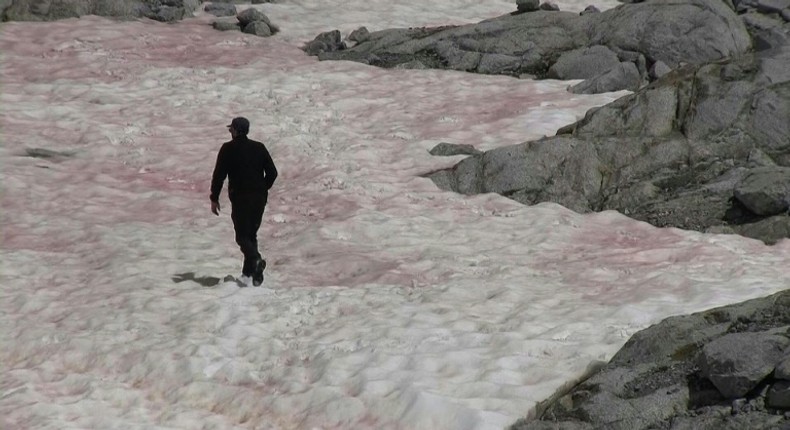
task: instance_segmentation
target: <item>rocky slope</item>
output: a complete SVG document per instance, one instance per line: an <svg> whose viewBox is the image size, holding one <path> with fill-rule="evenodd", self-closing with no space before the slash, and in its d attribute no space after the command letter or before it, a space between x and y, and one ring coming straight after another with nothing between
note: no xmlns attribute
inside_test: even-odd
<svg viewBox="0 0 790 430"><path fill-rule="evenodd" d="M561 129L556 136L473 155L450 169L427 175L441 188L467 194L495 192L529 205L551 200L579 212L614 210L655 225L711 232L740 234L773 243L790 235L790 51L786 42L790 37L790 0L650 0L625 4L605 12L576 14L547 10L533 2L521 0L513 14L461 27L394 29L371 32L362 27L343 40L339 31L324 32L303 48L323 60L353 60L384 67L445 68L482 73L525 74L562 79L587 79L571 89L580 92L598 92L624 88L637 89L634 94L588 112L584 119Z"/></svg>
<svg viewBox="0 0 790 430"><path fill-rule="evenodd" d="M731 430L790 429L790 290L767 297L686 316L671 317L634 335L612 360L590 378L569 391L539 406L540 419L530 422L523 420L512 425L510 430L585 430L590 429L631 430L654 429L679 430Z"/></svg>
<svg viewBox="0 0 790 430"><path fill-rule="evenodd" d="M636 88L671 69L686 64L700 64L748 51L752 42L746 26L732 7L722 0L651 0L622 6L600 13L572 13L533 7L525 8L523 2L513 14L463 26L430 28L389 29L365 34L364 38L355 37L343 42L339 34L324 33L305 46L306 51L322 60L352 60L383 67L424 68L441 68L488 74L525 75L558 79L586 79L590 80L574 88L573 92L592 93Z"/></svg>
<svg viewBox="0 0 790 430"><path fill-rule="evenodd" d="M790 47L786 46L698 66L687 66L671 73L633 94L622 98L606 106L589 111L584 119L560 130L557 136L497 149L467 158L451 169L432 173L430 177L442 188L467 194L496 192L526 204L553 201L579 212L614 210L658 226L669 226L694 230L738 233L771 243L788 236L790 226L790 120Z"/></svg>
<svg viewBox="0 0 790 430"><path fill-rule="evenodd" d="M49 21L70 18L74 18L86 15L94 15L124 19L133 19L145 17L165 22L177 21L191 15L199 6L200 0L0 0L0 17L2 21Z"/></svg>

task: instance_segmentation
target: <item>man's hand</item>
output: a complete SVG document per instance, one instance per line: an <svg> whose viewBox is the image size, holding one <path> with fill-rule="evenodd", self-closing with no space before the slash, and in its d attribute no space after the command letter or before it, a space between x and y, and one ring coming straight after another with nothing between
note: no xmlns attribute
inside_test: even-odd
<svg viewBox="0 0 790 430"><path fill-rule="evenodd" d="M221 209L220 205L218 201L211 201L211 212L216 215L219 216L219 213Z"/></svg>

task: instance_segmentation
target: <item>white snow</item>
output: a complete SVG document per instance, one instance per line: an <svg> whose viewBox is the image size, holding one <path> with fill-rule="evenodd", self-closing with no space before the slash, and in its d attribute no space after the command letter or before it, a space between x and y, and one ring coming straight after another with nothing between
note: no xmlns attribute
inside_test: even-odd
<svg viewBox="0 0 790 430"><path fill-rule="evenodd" d="M613 212L579 215L553 203L526 207L498 195L463 196L441 191L419 175L457 163L462 157L431 157L427 151L440 142L470 144L485 150L544 136L623 94L580 96L565 92L569 82L521 80L444 71L384 70L349 62L320 62L298 50L301 44L324 31L466 23L514 11L513 1L443 0L359 0L342 2L310 0L258 5L283 31L268 39L213 30L205 13L173 25L145 21L120 23L94 17L46 23L4 23L0 40L2 91L0 309L0 427L4 429L337 429L499 429L532 412L535 404L580 377L590 362L609 359L633 333L666 317L770 294L790 286L790 246L786 240L772 247L741 237L654 228ZM259 239L269 263L264 288L241 288L230 282L211 287L170 278L193 271L198 278L239 275L241 256L235 244L225 192L221 217L209 214L208 184L219 145L229 138L225 126L237 114L252 120L251 136L267 143L282 174L271 193ZM24 155L36 147L74 155L37 159ZM580 11L588 2L557 1L562 9Z"/></svg>

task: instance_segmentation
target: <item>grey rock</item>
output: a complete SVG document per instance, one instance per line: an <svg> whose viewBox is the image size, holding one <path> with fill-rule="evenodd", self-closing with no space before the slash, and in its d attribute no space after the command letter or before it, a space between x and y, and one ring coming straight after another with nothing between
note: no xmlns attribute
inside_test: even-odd
<svg viewBox="0 0 790 430"><path fill-rule="evenodd" d="M76 0L72 2L59 2L51 0L14 0L11 5L5 8L3 19L9 21L46 21L70 18L75 18L92 13L92 6L90 0Z"/></svg>
<svg viewBox="0 0 790 430"><path fill-rule="evenodd" d="M231 16L235 16L237 13L235 4L224 2L219 2L217 3L209 3L204 6L204 11L218 17Z"/></svg>
<svg viewBox="0 0 790 430"><path fill-rule="evenodd" d="M475 71L480 64L483 54L479 52L469 51L462 49L452 42L448 41L442 41L436 44L436 55L446 63L449 69L463 71Z"/></svg>
<svg viewBox="0 0 790 430"><path fill-rule="evenodd" d="M725 414L708 414L689 417L684 417L672 420L671 430L755 430L759 429L784 430L781 426L784 421L783 417L763 412L751 412L753 413L735 415Z"/></svg>
<svg viewBox="0 0 790 430"><path fill-rule="evenodd" d="M123 20L144 17L155 19L154 16L161 5L152 2L134 1L97 0L93 4L93 8L90 13L99 16L117 18ZM189 15L193 11L188 11Z"/></svg>
<svg viewBox="0 0 790 430"><path fill-rule="evenodd" d="M519 69L522 63L522 59L519 57L502 54L495 54L483 53L480 57L477 66L477 70L479 73L492 74L505 72L506 73L512 72Z"/></svg>
<svg viewBox="0 0 790 430"><path fill-rule="evenodd" d="M178 21L184 18L185 16L184 10L181 8L166 6L161 6L155 13L151 18L161 22L173 22Z"/></svg>
<svg viewBox="0 0 790 430"><path fill-rule="evenodd" d="M790 167L762 167L751 170L741 183L736 186L734 194L737 199L752 212L758 215L771 216L786 212L790 209Z"/></svg>
<svg viewBox="0 0 790 430"><path fill-rule="evenodd" d="M767 397L768 406L773 408L790 409L790 381L782 380L774 383L771 387Z"/></svg>
<svg viewBox="0 0 790 430"><path fill-rule="evenodd" d="M437 145L429 151L430 154L436 156L444 156L467 155L474 155L482 152L478 150L469 144L453 144L444 142Z"/></svg>
<svg viewBox="0 0 790 430"><path fill-rule="evenodd" d="M176 0L162 1L161 3L150 0L152 14L146 17L163 22L174 22L193 15L194 11L199 7L199 0Z"/></svg>
<svg viewBox="0 0 790 430"><path fill-rule="evenodd" d="M548 69L548 77L554 79L588 79L609 71L620 63L619 56L605 46L595 46L569 51L561 55L553 65Z"/></svg>
<svg viewBox="0 0 790 430"><path fill-rule="evenodd" d="M562 128L557 136L496 149L463 160L451 169L433 174L439 187L467 194L496 192L525 204L552 201L582 213L603 210L617 210L633 218L659 226L705 231L714 226L772 243L787 237L787 216L772 218L768 215L757 215L735 198L735 189L752 169L760 165L790 166L790 97L790 46L781 49L740 56L710 64L683 67L639 90L602 107L591 109L582 120ZM779 186L774 178L769 186L759 185L755 192L765 194ZM745 188L737 195L749 196Z"/></svg>
<svg viewBox="0 0 790 430"><path fill-rule="evenodd" d="M783 422L784 416L770 414L765 409L764 400L765 390L760 391L756 398L742 399L731 408L713 385L699 375L696 364L708 346L735 334L747 337L771 338L776 337L788 342L786 337L778 335L775 329L785 330L790 320L790 290L771 296L689 315L672 317L635 334L610 361L586 379L564 392L559 393L547 402L537 405L537 421L520 420L509 428L521 430L564 429L613 429L644 430L651 429L702 430L774 428ZM760 356L760 350L740 350L745 358Z"/></svg>
<svg viewBox="0 0 790 430"><path fill-rule="evenodd" d="M635 91L641 86L642 78L635 64L630 62L622 62L610 70L576 85L571 88L571 92L577 94L595 94L623 90L630 90Z"/></svg>
<svg viewBox="0 0 790 430"><path fill-rule="evenodd" d="M418 70L426 70L430 68L418 60L413 60L408 62L399 64L395 67L395 69Z"/></svg>
<svg viewBox="0 0 790 430"><path fill-rule="evenodd" d="M737 167L725 171L725 173L705 184L702 188L707 192L731 194L733 193L738 184L740 184L749 173L751 169L744 167Z"/></svg>
<svg viewBox="0 0 790 430"><path fill-rule="evenodd" d="M364 42L368 40L370 36L370 34L367 28L363 26L358 28L350 33L347 39L354 42L360 43Z"/></svg>
<svg viewBox="0 0 790 430"><path fill-rule="evenodd" d="M776 366L774 373L774 377L781 380L790 381L790 355L788 355Z"/></svg>
<svg viewBox="0 0 790 430"><path fill-rule="evenodd" d="M701 374L712 382L725 398L736 398L744 396L751 391L772 372L783 356L784 351L790 344L790 339L781 336L758 333L732 333L715 340L708 344L703 348L700 360ZM748 350L748 354L743 353Z"/></svg>
<svg viewBox="0 0 790 430"><path fill-rule="evenodd" d="M635 5L611 9L595 15L590 27L591 43L609 46L617 46L623 49L640 52L654 61L660 60L674 69L683 63L700 64L747 51L751 46L751 38L744 24L735 13L720 0L669 0L663 2L649 1Z"/></svg>
<svg viewBox="0 0 790 430"><path fill-rule="evenodd" d="M654 62L649 71L649 76L651 80L656 80L667 74L673 70L667 65L660 60L655 62Z"/></svg>
<svg viewBox="0 0 790 430"><path fill-rule="evenodd" d="M547 77L551 66L567 52L595 46L606 47L613 52L631 52L636 58L618 61L633 61L643 76L647 73L646 58L652 63L658 60L674 68L684 64L699 64L748 51L751 47L751 38L742 20L720 0L672 0L663 2L651 1L582 16L568 12L550 12L543 10L530 13L514 13L468 25L427 28L393 29L372 32L367 40L346 50L316 50L322 60L338 60L357 61L381 67L391 67L417 60L428 67L517 76L528 74L541 78ZM591 71L580 79L590 78L610 69L617 64L613 62L608 67ZM513 61L490 61L511 57L520 58L520 64Z"/></svg>
<svg viewBox="0 0 790 430"><path fill-rule="evenodd" d="M782 46L787 45L790 40L790 36L788 33L788 29L784 27L785 21L778 16L773 16L755 12L743 14L742 19L753 39L755 50L760 51L772 49Z"/></svg>
<svg viewBox="0 0 790 430"><path fill-rule="evenodd" d="M241 30L238 21L226 21L218 20L212 22L212 27L217 30L222 31L237 31Z"/></svg>
<svg viewBox="0 0 790 430"><path fill-rule="evenodd" d="M779 241L786 238L790 238L790 217L783 215L765 218L754 222L733 226L733 230L738 234L747 237L760 240L769 245L775 244Z"/></svg>
<svg viewBox="0 0 790 430"><path fill-rule="evenodd" d="M10 21L49 21L67 18L74 18L90 14L121 19L132 19L144 17L165 22L172 22L192 15L199 5L197 0L171 0L163 2L158 0L71 0L67 1L49 0L14 0L3 9L3 20Z"/></svg>
<svg viewBox="0 0 790 430"><path fill-rule="evenodd" d="M245 27L249 24L256 22L262 22L268 25L272 24L270 20L263 12L253 8L249 8L237 14L237 19L242 27Z"/></svg>
<svg viewBox="0 0 790 430"><path fill-rule="evenodd" d="M0 0L0 21L5 21L5 11L7 8L11 6L14 0Z"/></svg>
<svg viewBox="0 0 790 430"><path fill-rule="evenodd" d="M319 34L315 39L307 43L302 49L310 55L317 55L321 53L342 50L344 46L341 40L341 35L339 30L334 30Z"/></svg>
<svg viewBox="0 0 790 430"><path fill-rule="evenodd" d="M260 21L255 21L249 23L242 28L242 32L262 37L267 37L272 36L273 33L271 28L266 22Z"/></svg>
<svg viewBox="0 0 790 430"><path fill-rule="evenodd" d="M540 10L549 11L560 11L560 10L559 6L551 2L542 2L539 8Z"/></svg>
<svg viewBox="0 0 790 430"><path fill-rule="evenodd" d="M772 13L779 13L786 9L790 8L790 0L755 0L755 7L758 11L769 14Z"/></svg>
<svg viewBox="0 0 790 430"><path fill-rule="evenodd" d="M781 11L780 15L786 22L790 22L790 8L789 8Z"/></svg>
<svg viewBox="0 0 790 430"><path fill-rule="evenodd" d="M763 151L754 147L749 153L747 159L749 167L761 167L776 166L776 162L767 154ZM733 185L732 190L736 189Z"/></svg>
<svg viewBox="0 0 790 430"><path fill-rule="evenodd" d="M540 4L540 0L516 0L517 8L517 12L531 12L539 10Z"/></svg>
<svg viewBox="0 0 790 430"><path fill-rule="evenodd" d="M594 13L599 13L601 12L597 7L593 5L590 5L586 7L585 8L581 13L580 11L580 15L584 15Z"/></svg>

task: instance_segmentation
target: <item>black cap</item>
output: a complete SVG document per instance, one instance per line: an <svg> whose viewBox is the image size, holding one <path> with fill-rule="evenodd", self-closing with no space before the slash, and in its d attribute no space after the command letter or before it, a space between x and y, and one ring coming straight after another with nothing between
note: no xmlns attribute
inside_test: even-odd
<svg viewBox="0 0 790 430"><path fill-rule="evenodd" d="M226 127L232 127L238 133L244 135L248 134L250 125L249 120L243 117L237 117L232 120L231 124Z"/></svg>

